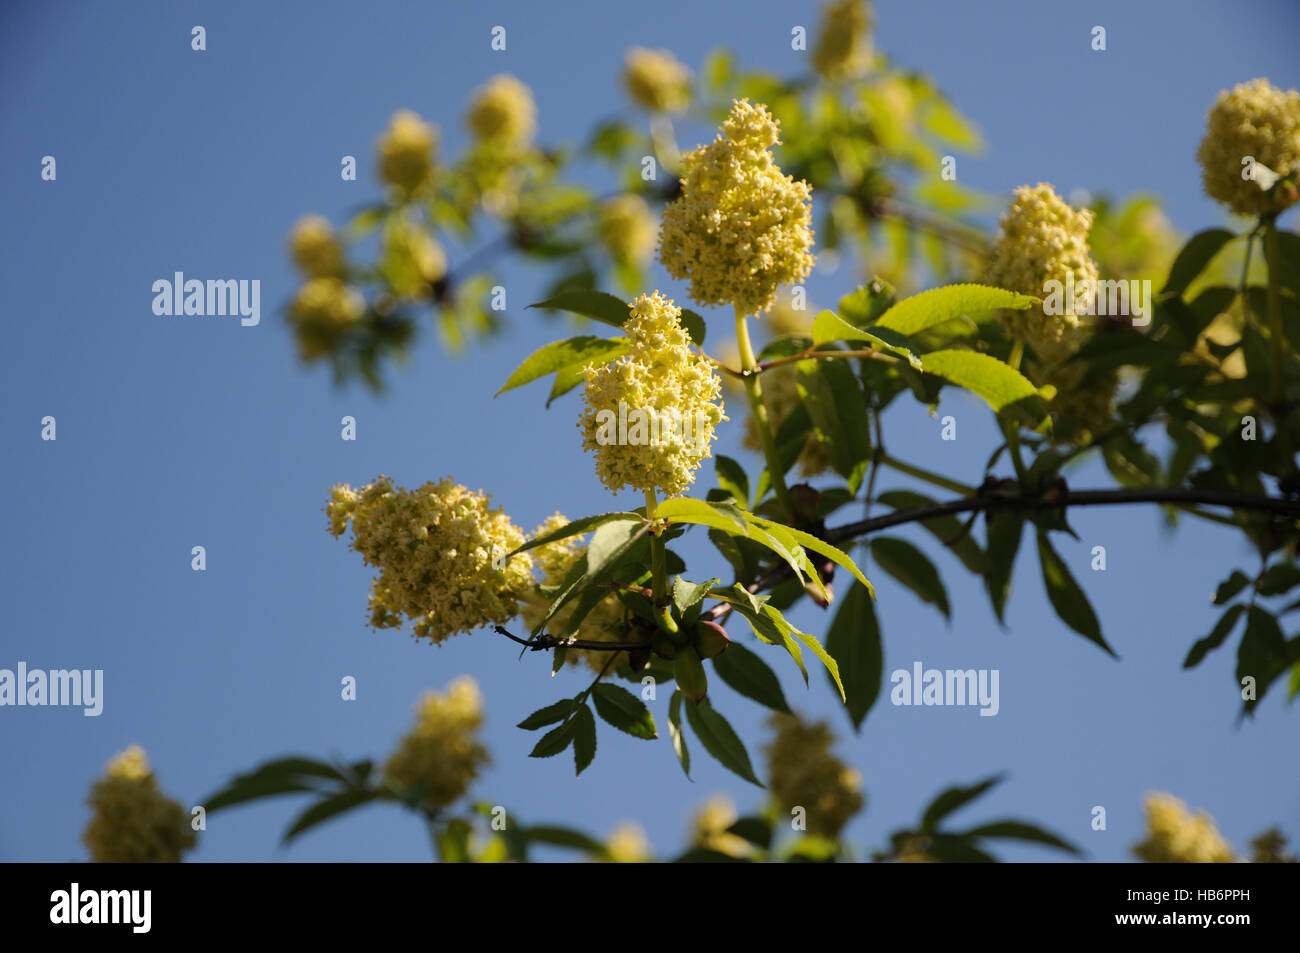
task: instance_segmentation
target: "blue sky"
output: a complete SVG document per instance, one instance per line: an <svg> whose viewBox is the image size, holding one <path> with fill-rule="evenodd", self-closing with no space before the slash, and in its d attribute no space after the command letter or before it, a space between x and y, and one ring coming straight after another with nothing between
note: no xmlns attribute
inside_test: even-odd
<svg viewBox="0 0 1300 953"><path fill-rule="evenodd" d="M374 197L371 144L394 108L411 107L442 126L447 154L456 151L466 93L496 72L511 72L533 86L546 141L576 140L593 120L624 109L615 77L629 45L666 46L694 67L711 47L731 46L743 64L790 74L804 63L789 47L790 26L816 24L815 5L770 2L665 4L312 4L9 3L0 12L0 258L4 263L9 335L0 385L6 515L0 582L6 607L0 667L104 668L106 710L96 719L71 709L0 709L0 860L80 860L85 791L110 756L133 741L146 746L164 787L188 805L255 763L283 753L383 757L406 728L418 693L470 672L484 689L495 764L474 790L527 822L568 820L599 833L630 817L667 852L680 846L691 807L717 791L753 808L762 794L697 753L694 784L680 774L667 739L643 743L602 727L596 764L575 780L570 759L528 760L535 737L512 726L528 712L582 687L576 669L551 680L546 664L483 632L435 647L364 627L368 569L327 532L322 508L329 486L388 474L407 487L446 475L489 492L525 528L559 509L571 517L612 509L575 437L576 396L543 411L536 391L491 397L511 367L564 329L522 311L541 285L536 271L506 269L512 331L458 360L442 355L428 333L382 397L332 387L325 372L300 368L277 310L295 288L282 246L292 222L311 210L335 219ZM1120 860L1139 835L1142 794L1165 789L1211 812L1236 846L1272 823L1300 838L1293 715L1274 692L1251 723L1237 726L1232 651L1218 652L1191 674L1178 667L1190 643L1213 625L1212 586L1250 555L1236 535L1191 522L1172 535L1149 508L1093 508L1071 515L1082 541L1058 544L1095 604L1120 663L1066 630L1050 611L1031 558L1020 564L1005 631L996 624L978 582L940 555L955 610L951 626L877 572L887 667L1000 668L1001 713L878 706L855 737L821 678L806 692L790 666L780 666L788 697L805 713L833 720L843 757L864 773L869 805L848 832L861 845L877 845L942 787L1007 771L1008 781L957 819L1025 816L1066 835L1099 860ZM1219 210L1201 194L1193 154L1216 91L1261 74L1284 88L1299 85L1294 5L1275 3L880 3L877 44L899 65L926 69L984 131L988 153L962 163L963 182L997 194L1040 180L1119 195L1153 190L1185 233L1221 222ZM424 827L395 807L369 808L277 851L278 836L298 805L276 802L213 816L194 860L422 860L430 855ZM900 402L886 423L892 453L976 483L995 432L984 410L954 394L942 407L959 418L959 440L946 443L922 406ZM263 322L154 316L151 283L173 274L261 279ZM714 697L758 757L762 710L717 684ZM844 275L810 282L810 299L827 303L846 290ZM1071 476L1075 487L1108 485L1093 464ZM339 157L358 156L358 182L340 181ZM1109 571L1089 572L1088 551L1106 545ZM489 51L489 28L507 26L508 51ZM1108 51L1089 50L1089 29L1107 26ZM339 440L341 416L357 417L359 440ZM1091 806L1107 807L1108 831L1089 830ZM358 701L339 700L342 676L358 678ZM206 26L207 52L190 51L192 25ZM207 572L190 571L192 546L207 547ZM41 156L57 157L57 181L40 180ZM39 439L43 416L58 418L58 441ZM815 632L826 624L813 607L794 617ZM684 289L657 272L660 289L684 299ZM739 456L738 426L718 448ZM1003 856L1049 859L1027 848Z"/></svg>

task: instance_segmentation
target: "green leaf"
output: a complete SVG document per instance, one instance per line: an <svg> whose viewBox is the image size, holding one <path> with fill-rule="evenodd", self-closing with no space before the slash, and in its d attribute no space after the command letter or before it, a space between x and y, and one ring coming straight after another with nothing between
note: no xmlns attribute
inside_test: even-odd
<svg viewBox="0 0 1300 953"><path fill-rule="evenodd" d="M1074 630L1098 645L1110 655L1116 656L1102 635L1098 620L1087 598L1050 542L1046 533L1041 529L1037 532L1040 561L1043 578L1050 602L1060 618Z"/></svg>
<svg viewBox="0 0 1300 953"><path fill-rule="evenodd" d="M1047 845L1075 855L1081 855L1081 850L1053 834L1029 823L1013 820L1005 820L988 823L963 832L965 837L996 839L1011 839Z"/></svg>
<svg viewBox="0 0 1300 953"><path fill-rule="evenodd" d="M559 293L544 301L528 305L529 308L566 311L597 320L621 330L630 317L630 308L628 303L609 293L592 290L572 290Z"/></svg>
<svg viewBox="0 0 1300 953"><path fill-rule="evenodd" d="M870 540L871 555L882 568L924 601L936 606L946 618L951 618L951 611L948 595L936 567L919 549L907 541L897 537L877 536Z"/></svg>
<svg viewBox="0 0 1300 953"><path fill-rule="evenodd" d="M547 758L555 756L565 750L574 739L574 720L570 719L548 733L541 738L530 753L528 757L539 758Z"/></svg>
<svg viewBox="0 0 1300 953"><path fill-rule="evenodd" d="M702 346L704 342L707 328L704 318L695 311L682 308L679 322L687 332L693 343L698 347Z"/></svg>
<svg viewBox="0 0 1300 953"><path fill-rule="evenodd" d="M595 720L590 709L584 704L579 706L572 721L573 729L573 745L576 774L580 775L594 760L597 744Z"/></svg>
<svg viewBox="0 0 1300 953"><path fill-rule="evenodd" d="M547 825L526 828L523 833L528 842L583 851L595 855L603 855L605 851L604 845L599 841L581 832L563 827Z"/></svg>
<svg viewBox="0 0 1300 953"><path fill-rule="evenodd" d="M845 553L833 545L815 536L781 523L761 517L749 515L749 521L769 530L778 528L788 534L800 545L828 559L850 572L870 593L873 599L875 597L874 588L852 559Z"/></svg>
<svg viewBox="0 0 1300 953"><path fill-rule="evenodd" d="M604 523L596 530L586 552L572 568L534 632L541 632L558 611L573 598L581 593L592 583L604 581L603 577L616 567L619 563L645 536L649 525L636 516L635 520L623 520Z"/></svg>
<svg viewBox="0 0 1300 953"><path fill-rule="evenodd" d="M669 708L669 734L676 755L686 776L690 779L690 756L681 723L681 711L684 701L684 697L680 691L674 689Z"/></svg>
<svg viewBox="0 0 1300 953"><path fill-rule="evenodd" d="M307 830L339 815L374 800L378 795L377 791L370 790L348 789L327 797L315 803L300 814L282 837L282 844L288 843Z"/></svg>
<svg viewBox="0 0 1300 953"><path fill-rule="evenodd" d="M859 329L873 325L895 302L895 291L889 283L874 277L870 282L841 297L837 305L838 312L842 319Z"/></svg>
<svg viewBox="0 0 1300 953"><path fill-rule="evenodd" d="M858 378L844 360L797 362L797 386L800 398L809 415L816 435L837 473L844 477L854 494L865 475L871 454L870 427L865 401Z"/></svg>
<svg viewBox="0 0 1300 953"><path fill-rule="evenodd" d="M1271 684L1292 662L1288 657L1288 645L1275 616L1260 607L1251 605L1247 610L1247 626L1238 647L1236 678L1238 688L1242 687L1242 679L1251 675L1255 680L1255 699L1244 701L1243 708L1248 713L1252 712Z"/></svg>
<svg viewBox="0 0 1300 953"><path fill-rule="evenodd" d="M870 593L863 586L854 584L843 598L830 627L825 648L837 661L844 688L846 706L855 730L860 730L862 723L879 695L883 677L883 649L878 621L875 614Z"/></svg>
<svg viewBox="0 0 1300 953"><path fill-rule="evenodd" d="M1194 235L1181 249L1172 264L1168 278L1159 295L1181 295L1192 283L1227 242L1236 237L1233 233L1225 229L1209 229Z"/></svg>
<svg viewBox="0 0 1300 953"><path fill-rule="evenodd" d="M1217 587L1213 601L1213 605L1224 605L1250 584L1250 578L1239 570L1234 570L1230 576Z"/></svg>
<svg viewBox="0 0 1300 953"><path fill-rule="evenodd" d="M579 369L589 366L596 366L612 361L628 350L628 342L624 339L609 339L592 336L578 336L548 344L533 353L512 373L504 385L498 390L497 395L516 388L554 372L569 368Z"/></svg>
<svg viewBox="0 0 1300 953"><path fill-rule="evenodd" d="M724 652L713 659L713 668L722 681L738 693L778 712L790 713L790 709L777 676L771 668L755 653L734 640Z"/></svg>
<svg viewBox="0 0 1300 953"><path fill-rule="evenodd" d="M719 487L732 496L738 506L743 509L749 509L750 491L749 482L747 474L741 465L733 459L724 455L715 455L715 469Z"/></svg>
<svg viewBox="0 0 1300 953"><path fill-rule="evenodd" d="M675 605L679 612L684 613L690 608L700 603L708 593L719 581L715 578L703 583L692 583L679 576L673 580L672 597Z"/></svg>
<svg viewBox="0 0 1300 953"><path fill-rule="evenodd" d="M226 786L201 801L208 813L234 805L277 795L320 790L319 780L342 781L343 777L334 766L311 759L296 756L277 759L264 763L248 773L236 776Z"/></svg>
<svg viewBox="0 0 1300 953"><path fill-rule="evenodd" d="M745 780L758 786L763 787L754 774L747 751L741 741L725 718L715 710L707 698L697 704L688 700L684 702L687 718L693 730L706 750L725 767Z"/></svg>
<svg viewBox="0 0 1300 953"><path fill-rule="evenodd" d="M854 326L831 311L823 310L814 321L812 329L813 340L816 345L840 341L865 341L880 349L902 356L911 364L918 369L922 367L921 361L910 348L907 343L907 339L898 332L883 328L876 332Z"/></svg>
<svg viewBox="0 0 1300 953"><path fill-rule="evenodd" d="M519 728L531 731L562 720L572 712L575 704L574 699L566 698L535 711L516 726Z"/></svg>
<svg viewBox="0 0 1300 953"><path fill-rule="evenodd" d="M1300 582L1300 567L1292 563L1277 563L1268 568L1260 577L1256 587L1260 596L1267 597L1284 594Z"/></svg>
<svg viewBox="0 0 1300 953"><path fill-rule="evenodd" d="M613 512L581 518L573 521L555 530L533 538L506 555L506 559L533 548L577 535L585 534L607 523L617 520L640 521L641 517L637 513L625 512Z"/></svg>
<svg viewBox="0 0 1300 953"><path fill-rule="evenodd" d="M1245 604L1238 604L1229 608L1219 619L1209 634L1193 644L1183 664L1183 668L1189 669L1197 666L1210 651L1219 647L1228 637L1246 608Z"/></svg>
<svg viewBox="0 0 1300 953"><path fill-rule="evenodd" d="M640 699L623 687L605 682L598 682L593 690L592 697L597 712L603 720L622 731L638 738L649 740L658 737L653 715Z"/></svg>
<svg viewBox="0 0 1300 953"><path fill-rule="evenodd" d="M923 358L923 371L938 376L969 391L984 399L998 414L1009 408L1020 410L1023 417L1036 424L1044 418L1045 413L1036 387L1019 372L991 355L966 350L950 349L926 354Z"/></svg>
<svg viewBox="0 0 1300 953"><path fill-rule="evenodd" d="M344 229L345 238L349 242L359 242L373 232L383 220L388 210L386 205L378 205L361 209L347 224Z"/></svg>
<svg viewBox="0 0 1300 953"><path fill-rule="evenodd" d="M743 838L766 852L771 846L773 835L772 823L767 818L759 816L741 817L728 828L727 832Z"/></svg>
<svg viewBox="0 0 1300 953"><path fill-rule="evenodd" d="M986 779L974 785L965 787L959 786L950 787L939 794L924 811L921 822L921 829L926 832L933 832L940 821L966 804L972 801L1003 780L1003 775L998 775Z"/></svg>
<svg viewBox="0 0 1300 953"><path fill-rule="evenodd" d="M688 497L680 497L661 501L650 518L705 525L731 534L744 536L748 535L748 525L743 511L735 506L723 503L708 502Z"/></svg>
<svg viewBox="0 0 1300 953"><path fill-rule="evenodd" d="M993 287L976 284L955 284L925 291L907 298L891 307L876 323L876 327L892 330L910 336L942 323L965 315L1004 308L1022 310L1041 304L1041 299Z"/></svg>
<svg viewBox="0 0 1300 953"><path fill-rule="evenodd" d="M789 624L775 607L769 604L764 604L763 611L773 618L796 639L810 649L824 665L829 673L842 701L846 701L846 696L837 661L828 653L816 637L808 633L803 632Z"/></svg>
<svg viewBox="0 0 1300 953"><path fill-rule="evenodd" d="M987 517L986 549L990 568L985 576L985 585L999 623L1004 621L1005 606L1010 593L1013 569L1023 533L1024 520L1020 515L1009 509L996 509Z"/></svg>
<svg viewBox="0 0 1300 953"><path fill-rule="evenodd" d="M983 576L989 569L989 560L982 548L974 538L968 527L957 517L944 515L921 521L921 526L952 551L971 572ZM935 505L936 500L923 494L905 490L895 490L878 494L877 500L899 511L909 509Z"/></svg>

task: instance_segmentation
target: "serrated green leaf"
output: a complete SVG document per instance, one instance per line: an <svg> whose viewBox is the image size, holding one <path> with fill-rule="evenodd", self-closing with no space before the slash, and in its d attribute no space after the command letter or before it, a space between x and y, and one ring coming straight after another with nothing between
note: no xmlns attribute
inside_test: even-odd
<svg viewBox="0 0 1300 953"><path fill-rule="evenodd" d="M624 339L609 339L592 336L578 336L548 344L534 352L513 372L503 386L497 391L498 395L565 368L579 369L589 366L598 366L613 360L628 351L628 342Z"/></svg>
<svg viewBox="0 0 1300 953"><path fill-rule="evenodd" d="M640 521L641 517L637 513L625 512L613 512L576 519L555 530L533 538L506 555L506 559L539 546L574 536L588 533L605 524L617 520Z"/></svg>
<svg viewBox="0 0 1300 953"><path fill-rule="evenodd" d="M848 571L866 588L873 598L875 597L874 588L852 559L844 552L833 545L815 536L781 523L761 517L750 515L748 520L770 531L777 526L800 545L830 560Z"/></svg>
<svg viewBox="0 0 1300 953"><path fill-rule="evenodd" d="M1192 236L1178 253L1171 267L1169 275L1160 295L1181 295L1201 273L1209 262L1215 257L1225 244L1237 236L1225 229L1209 229Z"/></svg>
<svg viewBox="0 0 1300 953"><path fill-rule="evenodd" d="M672 587L672 597L675 605L679 612L684 613L690 608L700 603L708 593L719 581L715 578L703 583L692 583L679 576L674 579Z"/></svg>
<svg viewBox="0 0 1300 953"><path fill-rule="evenodd" d="M911 349L905 336L889 328L871 329L859 328L846 321L830 310L822 310L814 321L812 329L813 341L818 345L841 341L863 341L871 344L878 349L902 356L914 367L918 369L922 368L922 362Z"/></svg>
<svg viewBox="0 0 1300 953"><path fill-rule="evenodd" d="M1012 582L1012 572L1023 534L1024 518L1010 509L997 509L987 516L986 549L990 567L985 577L985 585L990 597L991 603L999 622L1003 622L1006 602L1009 596Z"/></svg>
<svg viewBox="0 0 1300 953"><path fill-rule="evenodd" d="M1238 604L1229 608L1219 619L1209 634L1193 644L1183 664L1183 668L1194 668L1212 650L1218 648L1228 637L1246 608L1245 604Z"/></svg>
<svg viewBox="0 0 1300 953"><path fill-rule="evenodd" d="M681 722L682 706L685 699L680 690L675 690L670 700L669 711L669 732L674 751L686 776L690 779L690 758L689 751L682 728Z"/></svg>
<svg viewBox="0 0 1300 953"><path fill-rule="evenodd" d="M798 361L796 381L801 402L807 411L816 436L836 472L845 478L851 491L855 493L865 474L871 456L870 425L859 380L847 363L841 360Z"/></svg>
<svg viewBox="0 0 1300 953"><path fill-rule="evenodd" d="M307 830L348 811L372 801L379 795L375 790L350 789L326 797L312 805L300 814L282 837L282 844L287 844Z"/></svg>
<svg viewBox="0 0 1300 953"><path fill-rule="evenodd" d="M579 706L573 718L573 744L576 775L580 775L593 761L596 752L597 742L595 720L590 709L584 704Z"/></svg>
<svg viewBox="0 0 1300 953"><path fill-rule="evenodd" d="M1022 310L1041 304L1040 298L978 284L955 284L925 291L902 300L885 312L875 326L895 331L910 336L942 323L966 315L1003 308Z"/></svg>
<svg viewBox="0 0 1300 953"><path fill-rule="evenodd" d="M1114 652L1104 639L1096 615L1083 591L1070 573L1064 562L1052 546L1045 532L1040 529L1037 534L1041 569L1050 602L1060 618L1074 630L1099 646L1109 654L1115 656Z"/></svg>
<svg viewBox="0 0 1300 953"><path fill-rule="evenodd" d="M713 659L713 666L722 681L738 693L778 712L791 713L777 675L758 655L737 642L733 641L724 652Z"/></svg>
<svg viewBox="0 0 1300 953"><path fill-rule="evenodd" d="M921 829L926 832L934 831L939 822L966 804L977 798L1004 779L1002 775L996 775L970 786L954 786L944 790L928 805L923 814L921 822Z"/></svg>
<svg viewBox="0 0 1300 953"><path fill-rule="evenodd" d="M574 738L574 721L571 719L546 734L539 740L530 753L528 757L539 758L548 758L559 754L567 748Z"/></svg>
<svg viewBox="0 0 1300 953"><path fill-rule="evenodd" d="M926 373L936 375L973 393L985 400L995 412L1000 413L1008 409L1019 410L1023 417L1035 424L1043 419L1045 411L1036 387L1019 372L991 355L965 350L951 349L927 353L923 358L923 368Z"/></svg>
<svg viewBox="0 0 1300 953"><path fill-rule="evenodd" d="M743 509L749 509L750 491L748 476L742 466L732 458L720 454L715 456L715 469L719 487L734 498L737 506Z"/></svg>
<svg viewBox="0 0 1300 953"><path fill-rule="evenodd" d="M576 289L557 294L543 301L528 305L529 308L564 311L588 317L617 328L622 329L630 317L630 306L627 302L609 293L594 290Z"/></svg>
<svg viewBox="0 0 1300 953"><path fill-rule="evenodd" d="M1213 600L1213 605L1224 605L1250 584L1250 578L1239 570L1234 570L1229 577L1218 585Z"/></svg>
<svg viewBox="0 0 1300 953"><path fill-rule="evenodd" d="M941 578L935 566L919 549L907 541L897 537L875 536L870 539L870 552L879 566L927 603L935 605L946 618L951 618L950 602Z"/></svg>
<svg viewBox="0 0 1300 953"><path fill-rule="evenodd" d="M573 711L575 701L571 698L566 698L537 710L531 714L517 725L518 728L531 731L561 721Z"/></svg>
<svg viewBox="0 0 1300 953"><path fill-rule="evenodd" d="M684 705L688 722L707 752L724 766L745 780L758 786L764 787L754 774L747 751L741 741L725 718L713 708L706 697L699 704L686 699Z"/></svg>
<svg viewBox="0 0 1300 953"><path fill-rule="evenodd" d="M846 707L855 731L860 730L862 723L879 695L883 678L883 649L879 627L869 591L855 583L841 601L827 635L826 650L836 659L843 684Z"/></svg>
<svg viewBox="0 0 1300 953"><path fill-rule="evenodd" d="M980 825L964 832L964 836L968 837L994 839L1010 839L1046 845L1076 855L1082 855L1080 849L1065 841L1056 835L1029 823L1013 820L1003 820Z"/></svg>
<svg viewBox="0 0 1300 953"><path fill-rule="evenodd" d="M920 525L957 556L966 568L978 575L983 575L989 570L989 560L983 549L975 539L969 528L958 517L945 515L920 521ZM912 491L896 490L879 493L876 499L896 510L904 510L935 505L935 499Z"/></svg>
<svg viewBox="0 0 1300 953"><path fill-rule="evenodd" d="M657 738L657 731L653 715L640 699L623 687L606 682L599 682L592 691L592 698L597 712L603 720L622 731L638 738L649 740Z"/></svg>

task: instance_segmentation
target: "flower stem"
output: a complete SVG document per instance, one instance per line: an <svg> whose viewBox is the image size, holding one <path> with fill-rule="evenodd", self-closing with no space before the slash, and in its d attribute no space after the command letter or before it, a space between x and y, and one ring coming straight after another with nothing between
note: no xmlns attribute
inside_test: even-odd
<svg viewBox="0 0 1300 953"><path fill-rule="evenodd" d="M904 474L964 496L974 495L975 488L900 460L881 450L879 454L880 462Z"/></svg>
<svg viewBox="0 0 1300 953"><path fill-rule="evenodd" d="M667 602L667 582L665 545L659 533L651 531L650 538L652 565L653 593L656 608ZM657 508L658 502L654 489L646 489L645 494L647 519Z"/></svg>
<svg viewBox="0 0 1300 953"><path fill-rule="evenodd" d="M1280 404L1284 398L1284 350L1286 342L1282 324L1279 279L1280 262L1275 218L1270 218L1264 223L1264 249L1268 270L1267 298L1271 359L1270 367L1273 399Z"/></svg>
<svg viewBox="0 0 1300 953"><path fill-rule="evenodd" d="M751 412L766 461L770 480L777 498L786 514L791 517L794 512L772 435L767 413L762 397L759 375L753 372L756 364L750 340L746 316L736 307L736 334L742 369L745 373L744 382L750 405Z"/></svg>

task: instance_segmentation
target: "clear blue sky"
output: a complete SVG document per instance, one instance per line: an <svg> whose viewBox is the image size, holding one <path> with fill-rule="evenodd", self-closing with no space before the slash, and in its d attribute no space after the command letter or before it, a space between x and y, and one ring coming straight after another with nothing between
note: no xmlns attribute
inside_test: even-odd
<svg viewBox="0 0 1300 953"><path fill-rule="evenodd" d="M490 396L521 357L562 331L521 311L541 283L533 271L507 270L513 331L458 361L442 355L429 334L383 398L332 388L325 372L301 369L277 309L295 288L282 246L291 223L310 210L335 218L373 198L372 142L394 108L411 107L440 124L452 152L467 91L497 72L511 71L533 87L546 140L577 139L592 120L623 108L615 78L627 46L668 46L692 66L714 45L732 46L743 64L789 73L803 65L788 45L791 25L816 23L813 3L346 4L342 3L6 3L0 11L0 239L8 333L0 384L5 524L0 561L0 667L104 668L107 706L99 719L68 709L0 709L0 860L80 860L86 788L112 754L134 741L146 746L165 788L188 805L256 762L284 753L383 757L408 726L417 694L468 672L483 686L495 763L475 792L531 821L575 821L598 833L634 817L666 851L680 846L691 807L719 790L752 808L762 795L698 753L695 784L681 776L668 741L640 742L602 726L596 765L575 781L570 758L526 759L535 736L512 727L525 714L581 687L577 670L551 681L544 659L524 659L495 635L460 636L439 649L363 625L369 573L358 556L327 536L322 508L329 485L389 474L408 487L445 475L490 492L526 528L558 509L573 517L612 508L575 436L576 395L544 412L537 392ZM1083 541L1060 546L1091 596L1120 663L1065 630L1048 608L1032 557L1021 561L1005 632L997 626L978 582L941 556L956 615L952 626L877 573L887 664L1001 669L1001 714L878 706L856 737L820 678L810 691L783 665L786 694L807 714L830 717L870 795L850 837L875 846L943 786L1006 771L1010 780L960 818L1029 817L1081 844L1093 859L1121 860L1141 829L1140 798L1166 789L1211 812L1236 846L1274 822L1300 838L1295 716L1273 692L1252 723L1237 727L1232 650L1214 654L1192 674L1178 667L1190 643L1213 625L1212 586L1249 553L1236 535L1202 524L1168 534L1155 510L1093 508L1071 516ZM1130 2L958 4L881 2L877 42L900 65L926 69L985 132L988 154L961 166L965 182L997 194L1041 180L1120 195L1145 189L1167 196L1169 216L1186 233L1221 222L1217 208L1201 195L1193 154L1215 92L1260 74L1285 87L1300 85L1293 3ZM284 801L213 816L195 860L420 860L430 856L424 827L397 808L368 808L278 851L278 836L298 806ZM893 453L976 481L995 434L986 412L954 395L942 407L960 419L960 440L946 444L921 406L901 401L886 423ZM263 322L253 329L228 319L155 317L150 284L179 270L196 277L260 278ZM717 684L713 697L758 754L762 710ZM810 298L824 304L846 290L841 278L812 281ZM1072 476L1076 487L1108 484L1095 465ZM1089 572L1088 551L1106 545L1110 571ZM489 51L489 28L508 26L508 52ZM358 182L340 181L339 157L359 158ZM1088 50L1092 25L1107 26L1109 51ZM1089 831L1089 808L1107 806L1109 830ZM358 677L359 700L339 701L342 676ZM343 414L358 418L357 442L338 439ZM58 442L39 440L43 416L58 418ZM207 52L190 51L192 25L207 27ZM58 181L41 181L40 158L57 157ZM207 547L207 572L190 571L193 545ZM681 299L685 290L658 272L659 288ZM738 456L738 425L720 447ZM821 632L815 608L795 619ZM1029 848L1004 857L1050 857Z"/></svg>

